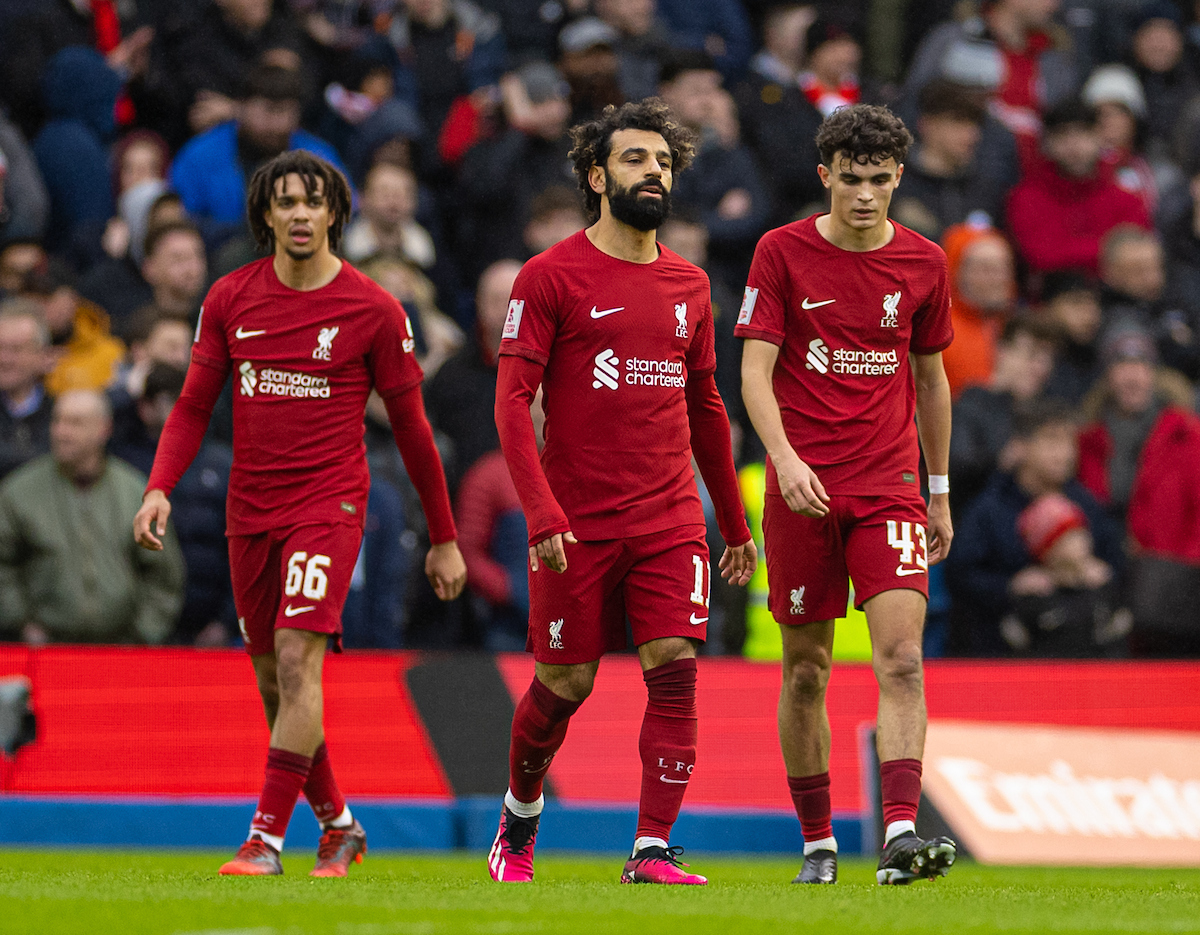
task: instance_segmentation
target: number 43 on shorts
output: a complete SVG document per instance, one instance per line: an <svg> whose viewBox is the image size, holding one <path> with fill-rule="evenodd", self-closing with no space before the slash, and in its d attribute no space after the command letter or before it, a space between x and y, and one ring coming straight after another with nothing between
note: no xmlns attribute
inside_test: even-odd
<svg viewBox="0 0 1200 935"><path fill-rule="evenodd" d="M887 520L888 545L899 551L899 562L895 575L902 577L918 574L924 574L928 571L926 530L922 524L904 521Z"/></svg>

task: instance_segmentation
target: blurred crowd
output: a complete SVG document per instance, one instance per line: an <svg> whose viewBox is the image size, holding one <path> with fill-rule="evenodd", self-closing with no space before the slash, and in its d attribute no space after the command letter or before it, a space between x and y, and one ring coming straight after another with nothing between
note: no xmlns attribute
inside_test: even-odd
<svg viewBox="0 0 1200 935"><path fill-rule="evenodd" d="M757 239L769 228L824 209L813 136L823 116L850 102L888 103L915 134L891 216L944 246L949 261L956 340L944 356L955 399L951 475L957 533L950 561L933 570L928 655L1125 657L1200 655L1200 428L1195 413L1200 366L1200 0L30 0L6 0L0 16L0 640L228 644L238 640L224 540L224 497L231 459L231 394L227 390L199 456L173 495L174 530L163 553L137 551L129 531L160 431L181 389L199 305L210 282L256 256L244 218L244 184L257 165L288 148L307 148L342 167L356 192L342 253L401 301L412 319L429 411L445 460L469 574L468 596L443 609L419 574L424 522L377 400L368 407L366 435L373 477L365 536L345 614L346 646L524 647L526 528L493 423L497 352L511 285L522 263L587 224L569 161L567 128L613 104L658 93L700 137L695 165L677 180L661 241L711 275L719 374L748 491L764 457L740 403L736 309ZM762 621L762 576L747 595L716 598L709 652L739 653Z"/></svg>

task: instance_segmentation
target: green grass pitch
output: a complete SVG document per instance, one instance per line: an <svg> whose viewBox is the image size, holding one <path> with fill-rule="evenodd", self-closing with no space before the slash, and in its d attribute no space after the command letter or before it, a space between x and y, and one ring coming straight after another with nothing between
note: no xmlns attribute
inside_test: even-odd
<svg viewBox="0 0 1200 935"><path fill-rule="evenodd" d="M215 871L227 853L0 850L0 933L79 933L247 935L434 935L441 933L494 933L706 935L710 933L854 933L1133 932L1200 932L1200 870L993 868L962 862L943 880L904 887L876 887L873 861L843 859L837 887L791 887L799 861L694 857L693 867L713 880L706 888L617 885L621 859L539 854L537 883L500 886L488 880L482 854L423 855L373 854L345 880L310 880L312 854L286 853L284 878L218 878Z"/></svg>

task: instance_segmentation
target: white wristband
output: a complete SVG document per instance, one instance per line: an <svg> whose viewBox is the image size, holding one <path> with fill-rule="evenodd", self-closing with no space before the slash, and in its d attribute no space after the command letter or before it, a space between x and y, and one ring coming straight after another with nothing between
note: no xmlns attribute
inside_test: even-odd
<svg viewBox="0 0 1200 935"><path fill-rule="evenodd" d="M928 487L931 495L944 494L948 494L950 490L949 478L948 474L937 475L931 474L928 477Z"/></svg>

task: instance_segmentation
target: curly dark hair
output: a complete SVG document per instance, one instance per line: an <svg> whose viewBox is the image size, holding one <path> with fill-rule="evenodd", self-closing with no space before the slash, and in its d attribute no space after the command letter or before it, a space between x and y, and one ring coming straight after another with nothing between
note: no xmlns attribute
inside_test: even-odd
<svg viewBox="0 0 1200 935"><path fill-rule="evenodd" d="M328 235L330 248L335 251L339 248L343 229L351 214L351 190L346 178L335 166L314 154L301 150L290 150L275 157L255 171L247 187L247 214L250 230L258 247L265 252L274 251L274 233L264 216L269 210L275 182L289 174L298 174L303 181L306 194L311 194L317 187L317 179L321 180L331 219Z"/></svg>
<svg viewBox="0 0 1200 935"><path fill-rule="evenodd" d="M837 153L845 153L853 163L880 165L892 157L898 164L904 161L913 138L901 119L884 106L857 104L837 109L822 122L816 137L816 143L823 164L831 169Z"/></svg>
<svg viewBox="0 0 1200 935"><path fill-rule="evenodd" d="M579 185L585 196L585 207L592 222L600 217L601 195L594 191L588 181L589 172L593 165L605 166L611 151L612 136L616 131L630 129L656 132L663 136L671 153L673 175L680 173L690 165L694 156L696 136L690 129L676 122L667 104L660 97L650 97L638 102L629 102L619 106L610 105L605 108L600 118L573 127L570 131L574 146L569 155L573 162Z"/></svg>

